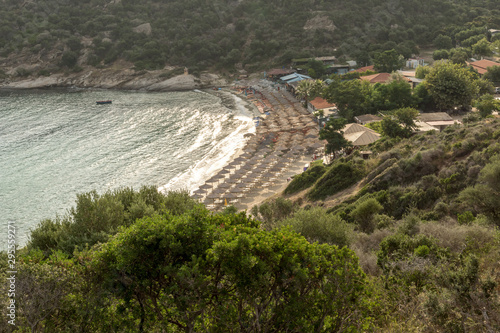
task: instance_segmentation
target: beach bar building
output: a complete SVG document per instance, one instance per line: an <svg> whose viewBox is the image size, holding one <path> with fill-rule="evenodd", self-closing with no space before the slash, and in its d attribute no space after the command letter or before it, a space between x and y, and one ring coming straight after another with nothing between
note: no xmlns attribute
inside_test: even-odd
<svg viewBox="0 0 500 333"><path fill-rule="evenodd" d="M344 138L351 142L352 145L356 147L368 145L378 140L381 136L376 132L368 128L356 123L351 123L344 126L343 132Z"/></svg>
<svg viewBox="0 0 500 333"><path fill-rule="evenodd" d="M280 81L285 85L286 89L294 94L295 94L295 90L297 86L298 82L302 81L303 80L308 80L312 79L312 78L306 75L301 74L297 73L294 73L289 75L281 77Z"/></svg>

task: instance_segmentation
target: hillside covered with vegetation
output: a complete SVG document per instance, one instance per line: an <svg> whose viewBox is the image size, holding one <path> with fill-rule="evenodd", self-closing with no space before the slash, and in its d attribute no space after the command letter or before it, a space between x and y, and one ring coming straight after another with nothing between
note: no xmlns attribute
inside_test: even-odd
<svg viewBox="0 0 500 333"><path fill-rule="evenodd" d="M403 139L385 137L371 146L375 154L365 161L355 153L325 166L317 162L290 183L284 196L254 207L250 217L230 207L219 213L211 213L183 192L158 193L154 187L145 187L137 191L126 188L102 194L93 192L78 195L75 206L64 216L43 221L32 233L28 247L17 252L16 299L16 325L34 332L64 332L78 328L86 332L201 332L205 331L244 332L495 332L500 329L500 210L500 140L499 119L468 117L465 123ZM2 280L7 271L7 254L2 252L0 263Z"/></svg>
<svg viewBox="0 0 500 333"><path fill-rule="evenodd" d="M21 1L1 0L0 12L0 63L2 67L17 66L17 72L8 75L45 75L66 70L77 71L86 66L98 67L109 66L118 60L132 62L136 69L158 69L167 66L189 66L193 72L205 69L234 70L234 66L238 64L251 71L273 65L288 65L293 58L333 55L342 60L355 59L361 65L370 64L377 53L393 49L407 58L427 47L441 49L457 45L472 37L487 34L487 29L500 28L500 12L494 0L425 0L393 1L355 0L348 3L339 0L329 1L313 0L309 1L217 0L212 1L192 0L175 1L137 0L87 0L83 1L55 0ZM21 65L38 65L29 67Z"/></svg>

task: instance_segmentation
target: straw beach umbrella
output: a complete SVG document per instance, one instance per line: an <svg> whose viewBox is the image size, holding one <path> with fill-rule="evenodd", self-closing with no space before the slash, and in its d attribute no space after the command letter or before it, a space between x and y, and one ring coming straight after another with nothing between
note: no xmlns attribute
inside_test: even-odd
<svg viewBox="0 0 500 333"><path fill-rule="evenodd" d="M226 189L231 187L232 185L226 182L221 183L219 186L218 184L218 188L224 188Z"/></svg>

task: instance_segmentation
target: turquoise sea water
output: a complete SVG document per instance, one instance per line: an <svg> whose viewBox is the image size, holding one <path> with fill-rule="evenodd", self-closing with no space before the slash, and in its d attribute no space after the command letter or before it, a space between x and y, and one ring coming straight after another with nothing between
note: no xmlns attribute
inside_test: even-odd
<svg viewBox="0 0 500 333"><path fill-rule="evenodd" d="M227 95L223 101L217 96L203 92L146 93L113 91L0 91L0 249L5 249L8 222L14 223L17 230L17 242L21 247L26 243L29 229L35 227L42 219L64 214L75 203L76 194L96 189L100 193L123 186L138 188L142 185L156 185L162 190L186 188L193 189L229 161L244 143L243 135L254 128L250 116L238 102L229 103L233 97ZM97 105L96 100L113 100L113 104Z"/></svg>

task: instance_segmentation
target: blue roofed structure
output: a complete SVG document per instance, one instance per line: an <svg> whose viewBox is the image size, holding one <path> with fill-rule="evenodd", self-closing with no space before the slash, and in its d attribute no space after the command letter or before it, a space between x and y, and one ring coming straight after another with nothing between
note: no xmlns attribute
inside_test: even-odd
<svg viewBox="0 0 500 333"><path fill-rule="evenodd" d="M312 79L312 78L306 75L301 74L297 73L294 73L289 75L279 78L284 82L287 83L290 83L307 79Z"/></svg>

